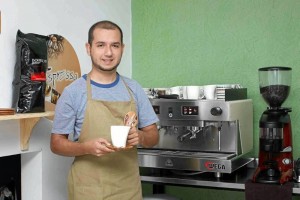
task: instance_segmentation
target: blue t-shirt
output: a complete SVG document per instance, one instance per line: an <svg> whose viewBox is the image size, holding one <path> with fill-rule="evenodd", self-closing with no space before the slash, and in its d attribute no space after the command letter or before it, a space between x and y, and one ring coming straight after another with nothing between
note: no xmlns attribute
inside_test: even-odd
<svg viewBox="0 0 300 200"><path fill-rule="evenodd" d="M73 134L73 140L78 140L83 122L86 107L87 99L87 92L86 79L87 75L86 74L81 77L66 87L62 93L56 105L54 118L53 123L52 133L61 134ZM135 100L138 117L138 128L142 128L152 124L158 122L158 119L147 96L144 91L142 87L136 81L120 75L118 74L116 79L113 83L109 84L100 84L95 82L91 80L92 90L92 99L98 100L111 101L130 101L130 96L126 87L124 83L125 82L131 91ZM124 81L121 80L121 77Z"/></svg>

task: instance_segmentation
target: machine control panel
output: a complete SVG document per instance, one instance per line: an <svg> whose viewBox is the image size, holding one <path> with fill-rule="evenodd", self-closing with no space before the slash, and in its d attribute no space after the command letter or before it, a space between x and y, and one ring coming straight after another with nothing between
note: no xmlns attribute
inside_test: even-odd
<svg viewBox="0 0 300 200"><path fill-rule="evenodd" d="M182 115L198 115L199 113L199 107L197 106L182 106Z"/></svg>

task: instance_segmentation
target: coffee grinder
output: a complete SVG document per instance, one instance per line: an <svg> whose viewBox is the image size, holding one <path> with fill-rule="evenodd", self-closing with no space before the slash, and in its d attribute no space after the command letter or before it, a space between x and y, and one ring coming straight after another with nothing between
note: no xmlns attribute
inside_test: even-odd
<svg viewBox="0 0 300 200"><path fill-rule="evenodd" d="M262 113L259 123L260 132L259 143L259 158L258 167L255 172L253 178L253 182L276 184L282 184L288 181L292 180L293 170L292 145L292 134L291 123L289 113L292 109L281 107L281 106L289 95L291 82L291 68L287 67L267 67L259 69L259 80L260 92L264 100L270 106Z"/></svg>

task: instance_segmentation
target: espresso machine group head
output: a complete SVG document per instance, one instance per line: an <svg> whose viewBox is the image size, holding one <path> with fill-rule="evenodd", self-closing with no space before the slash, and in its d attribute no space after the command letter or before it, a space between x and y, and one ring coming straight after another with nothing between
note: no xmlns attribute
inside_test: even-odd
<svg viewBox="0 0 300 200"><path fill-rule="evenodd" d="M262 113L259 123L260 132L259 143L259 160L258 167L255 172L253 178L253 182L277 184L282 184L292 179L293 171L292 144L292 133L290 115L289 117L290 108L281 107L284 102L287 98L289 94L291 82L291 68L287 67L267 67L259 69L259 76L260 92L264 100L270 106Z"/></svg>

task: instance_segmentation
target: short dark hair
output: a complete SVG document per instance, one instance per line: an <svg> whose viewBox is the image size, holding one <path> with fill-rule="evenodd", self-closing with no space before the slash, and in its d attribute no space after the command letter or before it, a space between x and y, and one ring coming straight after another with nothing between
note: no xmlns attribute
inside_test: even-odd
<svg viewBox="0 0 300 200"><path fill-rule="evenodd" d="M88 42L91 46L92 44L92 42L94 38L93 33L96 28L112 30L119 30L121 37L121 42L123 45L123 33L120 27L116 24L110 21L106 20L102 21L97 22L90 27L88 34Z"/></svg>

